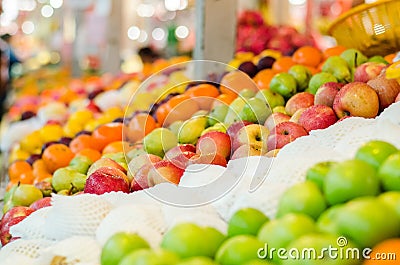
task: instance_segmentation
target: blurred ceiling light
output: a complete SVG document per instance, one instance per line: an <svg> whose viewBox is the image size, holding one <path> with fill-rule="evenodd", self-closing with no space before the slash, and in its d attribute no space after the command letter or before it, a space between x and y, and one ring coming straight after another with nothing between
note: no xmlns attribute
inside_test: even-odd
<svg viewBox="0 0 400 265"><path fill-rule="evenodd" d="M164 3L166 10L171 11L184 10L188 5L188 0L164 0Z"/></svg>
<svg viewBox="0 0 400 265"><path fill-rule="evenodd" d="M21 28L23 32L23 33L28 34L32 34L34 32L35 28L35 26L33 22L31 21L25 21L24 23L23 21Z"/></svg>
<svg viewBox="0 0 400 265"><path fill-rule="evenodd" d="M148 37L148 35L146 31L142 30L141 29L140 35L138 39L139 40L137 41L142 43L147 41Z"/></svg>
<svg viewBox="0 0 400 265"><path fill-rule="evenodd" d="M54 9L49 5L44 5L41 10L41 13L43 17L47 18L51 17L54 13Z"/></svg>
<svg viewBox="0 0 400 265"><path fill-rule="evenodd" d="M46 0L37 0L39 3L44 4L48 1Z"/></svg>
<svg viewBox="0 0 400 265"><path fill-rule="evenodd" d="M176 37L180 38L181 39L187 38L189 34L189 29L185 26L179 26L175 29L175 33Z"/></svg>
<svg viewBox="0 0 400 265"><path fill-rule="evenodd" d="M6 26L8 25L14 20L18 17L19 10L18 9L18 2L14 0L3 0L2 3L3 12L0 17L1 23L2 26Z"/></svg>
<svg viewBox="0 0 400 265"><path fill-rule="evenodd" d="M18 1L18 9L22 11L32 11L36 8L37 4L35 0L22 0Z"/></svg>
<svg viewBox="0 0 400 265"><path fill-rule="evenodd" d="M143 17L152 17L155 13L155 9L153 5L149 4L139 4L137 8L137 12L138 16Z"/></svg>
<svg viewBox="0 0 400 265"><path fill-rule="evenodd" d="M131 26L128 30L127 32L128 38L132 40L136 40L139 39L140 35L140 29L136 26Z"/></svg>
<svg viewBox="0 0 400 265"><path fill-rule="evenodd" d="M160 28L156 28L152 31L152 35L153 39L159 41L164 39L165 35L166 35L164 30Z"/></svg>
<svg viewBox="0 0 400 265"><path fill-rule="evenodd" d="M63 4L63 0L50 0L50 2L49 2L52 7L56 9L61 7Z"/></svg>

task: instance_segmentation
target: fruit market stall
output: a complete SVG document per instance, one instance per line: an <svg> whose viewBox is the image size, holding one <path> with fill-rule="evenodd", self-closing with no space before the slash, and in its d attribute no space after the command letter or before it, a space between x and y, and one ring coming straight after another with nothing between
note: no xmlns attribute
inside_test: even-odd
<svg viewBox="0 0 400 265"><path fill-rule="evenodd" d="M0 264L227 264L386 264L379 261L398 263L400 239L400 84L399 63L393 50L380 54L366 54L362 47L355 49L339 45L323 50L303 44L289 52L265 49L256 52L239 51L228 64L204 60L198 61L183 57L157 60L140 72L131 74L88 76L73 78L60 71L50 73L43 69L17 81L10 110L4 118L7 124L1 139L1 147L6 156L7 175L2 219L0 225Z"/></svg>

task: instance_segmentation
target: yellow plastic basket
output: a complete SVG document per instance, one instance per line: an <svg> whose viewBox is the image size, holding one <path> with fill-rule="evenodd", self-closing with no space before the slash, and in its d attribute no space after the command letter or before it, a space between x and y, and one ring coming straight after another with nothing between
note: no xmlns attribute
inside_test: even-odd
<svg viewBox="0 0 400 265"><path fill-rule="evenodd" d="M329 34L335 38L339 44L349 48L354 48L358 49L368 56L379 55L386 55L400 50L400 0L382 0L369 4L364 4L356 7L343 14L332 23L328 30Z"/></svg>

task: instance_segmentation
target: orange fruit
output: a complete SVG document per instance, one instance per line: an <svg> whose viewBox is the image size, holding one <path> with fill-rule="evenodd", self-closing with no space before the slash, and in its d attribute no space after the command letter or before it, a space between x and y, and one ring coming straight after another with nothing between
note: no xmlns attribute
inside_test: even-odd
<svg viewBox="0 0 400 265"><path fill-rule="evenodd" d="M93 162L94 162L101 158L101 153L97 150L89 148L86 148L81 150L75 154L75 158L77 156L86 156L88 158Z"/></svg>
<svg viewBox="0 0 400 265"><path fill-rule="evenodd" d="M115 141L121 141L122 139L123 124L118 122L112 122L114 123L109 123L102 125L101 125L94 130L92 134L92 137L95 143L94 149L101 151L108 144Z"/></svg>
<svg viewBox="0 0 400 265"><path fill-rule="evenodd" d="M237 98L237 95L233 94L220 94L214 101L212 107L213 108L218 105L223 104L230 105L230 102L231 104L233 100Z"/></svg>
<svg viewBox="0 0 400 265"><path fill-rule="evenodd" d="M272 70L273 70L276 72L287 72L292 66L296 64L297 63L293 61L292 57L286 56L282 56L276 60L272 66Z"/></svg>
<svg viewBox="0 0 400 265"><path fill-rule="evenodd" d="M302 46L294 52L292 58L295 63L307 66L316 67L320 63L322 59L322 55L321 51L317 48L312 46Z"/></svg>
<svg viewBox="0 0 400 265"><path fill-rule="evenodd" d="M257 73L255 77L253 79L254 81L258 86L260 90L263 89L269 89L269 85L271 80L274 76L277 73L271 69L264 69Z"/></svg>
<svg viewBox="0 0 400 265"><path fill-rule="evenodd" d="M185 92L185 94L191 97L200 97L198 96L210 97L214 98L218 97L220 93L218 89L214 86L210 84L199 84L201 85L197 85L190 88Z"/></svg>
<svg viewBox="0 0 400 265"><path fill-rule="evenodd" d="M389 63L393 63L393 59L396 57L396 53L394 53L384 56L384 59Z"/></svg>
<svg viewBox="0 0 400 265"><path fill-rule="evenodd" d="M323 59L325 60L330 57L333 56L340 56L341 53L347 49L346 47L339 45L336 46L328 48L323 51Z"/></svg>
<svg viewBox="0 0 400 265"><path fill-rule="evenodd" d="M221 93L225 94L229 94L233 96L237 96L243 89L247 89L252 90L257 93L258 89L256 85L252 79L246 74L240 71L231 71L223 76L221 80L220 87L220 89Z"/></svg>
<svg viewBox="0 0 400 265"><path fill-rule="evenodd" d="M167 103L169 105L170 109L174 108L175 107L179 104L182 103L182 102L190 99L190 96L183 94L181 95L177 95L172 97Z"/></svg>
<svg viewBox="0 0 400 265"><path fill-rule="evenodd" d="M138 113L132 117L124 131L125 132L128 140L135 142L142 139L142 138L156 128L157 128L157 124L152 116L151 116L146 113Z"/></svg>
<svg viewBox="0 0 400 265"><path fill-rule="evenodd" d="M94 148L96 144L93 139L91 135L83 134L77 136L70 142L69 146L72 152L75 153L75 154L83 149L88 148Z"/></svg>
<svg viewBox="0 0 400 265"><path fill-rule="evenodd" d="M32 167L29 163L24 160L19 160L15 161L10 165L8 169L8 173L10 181L18 181L23 173L32 171Z"/></svg>
<svg viewBox="0 0 400 265"><path fill-rule="evenodd" d="M157 108L156 113L157 122L160 124L163 124L171 109L168 103L164 103Z"/></svg>
<svg viewBox="0 0 400 265"><path fill-rule="evenodd" d="M314 74L321 72L322 67L321 69L316 68L320 66L319 65L316 67L306 66L310 71L312 75L316 75Z"/></svg>
<svg viewBox="0 0 400 265"><path fill-rule="evenodd" d="M68 166L69 162L71 161L74 156L74 154L69 147L63 144L52 144L45 149L42 155L42 158L46 166L50 173L52 173L59 168Z"/></svg>
<svg viewBox="0 0 400 265"><path fill-rule="evenodd" d="M393 239L388 239L381 242L376 245L372 248L372 252L369 254L370 259L366 259L363 263L363 265L398 265L399 263L398 258L399 260L400 254L400 238L391 238Z"/></svg>
<svg viewBox="0 0 400 265"><path fill-rule="evenodd" d="M36 183L48 178L52 177L52 175L47 168L45 162L42 160L44 159L39 159L35 161L32 166L33 167L33 171L34 179L33 183Z"/></svg>
<svg viewBox="0 0 400 265"><path fill-rule="evenodd" d="M111 143L110 143L104 148L102 152L103 154L110 153L127 152L132 148L130 144L130 143L123 141L116 141Z"/></svg>
<svg viewBox="0 0 400 265"><path fill-rule="evenodd" d="M18 182L20 182L22 184L33 184L33 182L35 178L35 177L32 171L29 171L25 172L21 174L19 179Z"/></svg>

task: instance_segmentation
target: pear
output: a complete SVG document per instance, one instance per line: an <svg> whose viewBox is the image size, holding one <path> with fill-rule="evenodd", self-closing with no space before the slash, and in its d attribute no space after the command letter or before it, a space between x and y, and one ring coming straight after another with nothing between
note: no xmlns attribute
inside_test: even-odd
<svg viewBox="0 0 400 265"><path fill-rule="evenodd" d="M201 134L208 124L206 116L197 116L183 123L179 130L178 137L178 142L182 144L196 144L198 139L201 135Z"/></svg>
<svg viewBox="0 0 400 265"><path fill-rule="evenodd" d="M355 68L364 63L367 62L368 58L358 50L356 49L347 49L341 53L340 57L344 59L347 63L350 68Z"/></svg>
<svg viewBox="0 0 400 265"><path fill-rule="evenodd" d="M245 99L241 97L239 97L232 101L233 102L229 105L229 109L225 117L224 123L228 126L235 122L240 121L239 114L245 105Z"/></svg>
<svg viewBox="0 0 400 265"><path fill-rule="evenodd" d="M348 83L353 81L353 74L346 61L346 60L339 56L330 56L323 65L322 70L323 72L327 72L332 74L340 83Z"/></svg>

